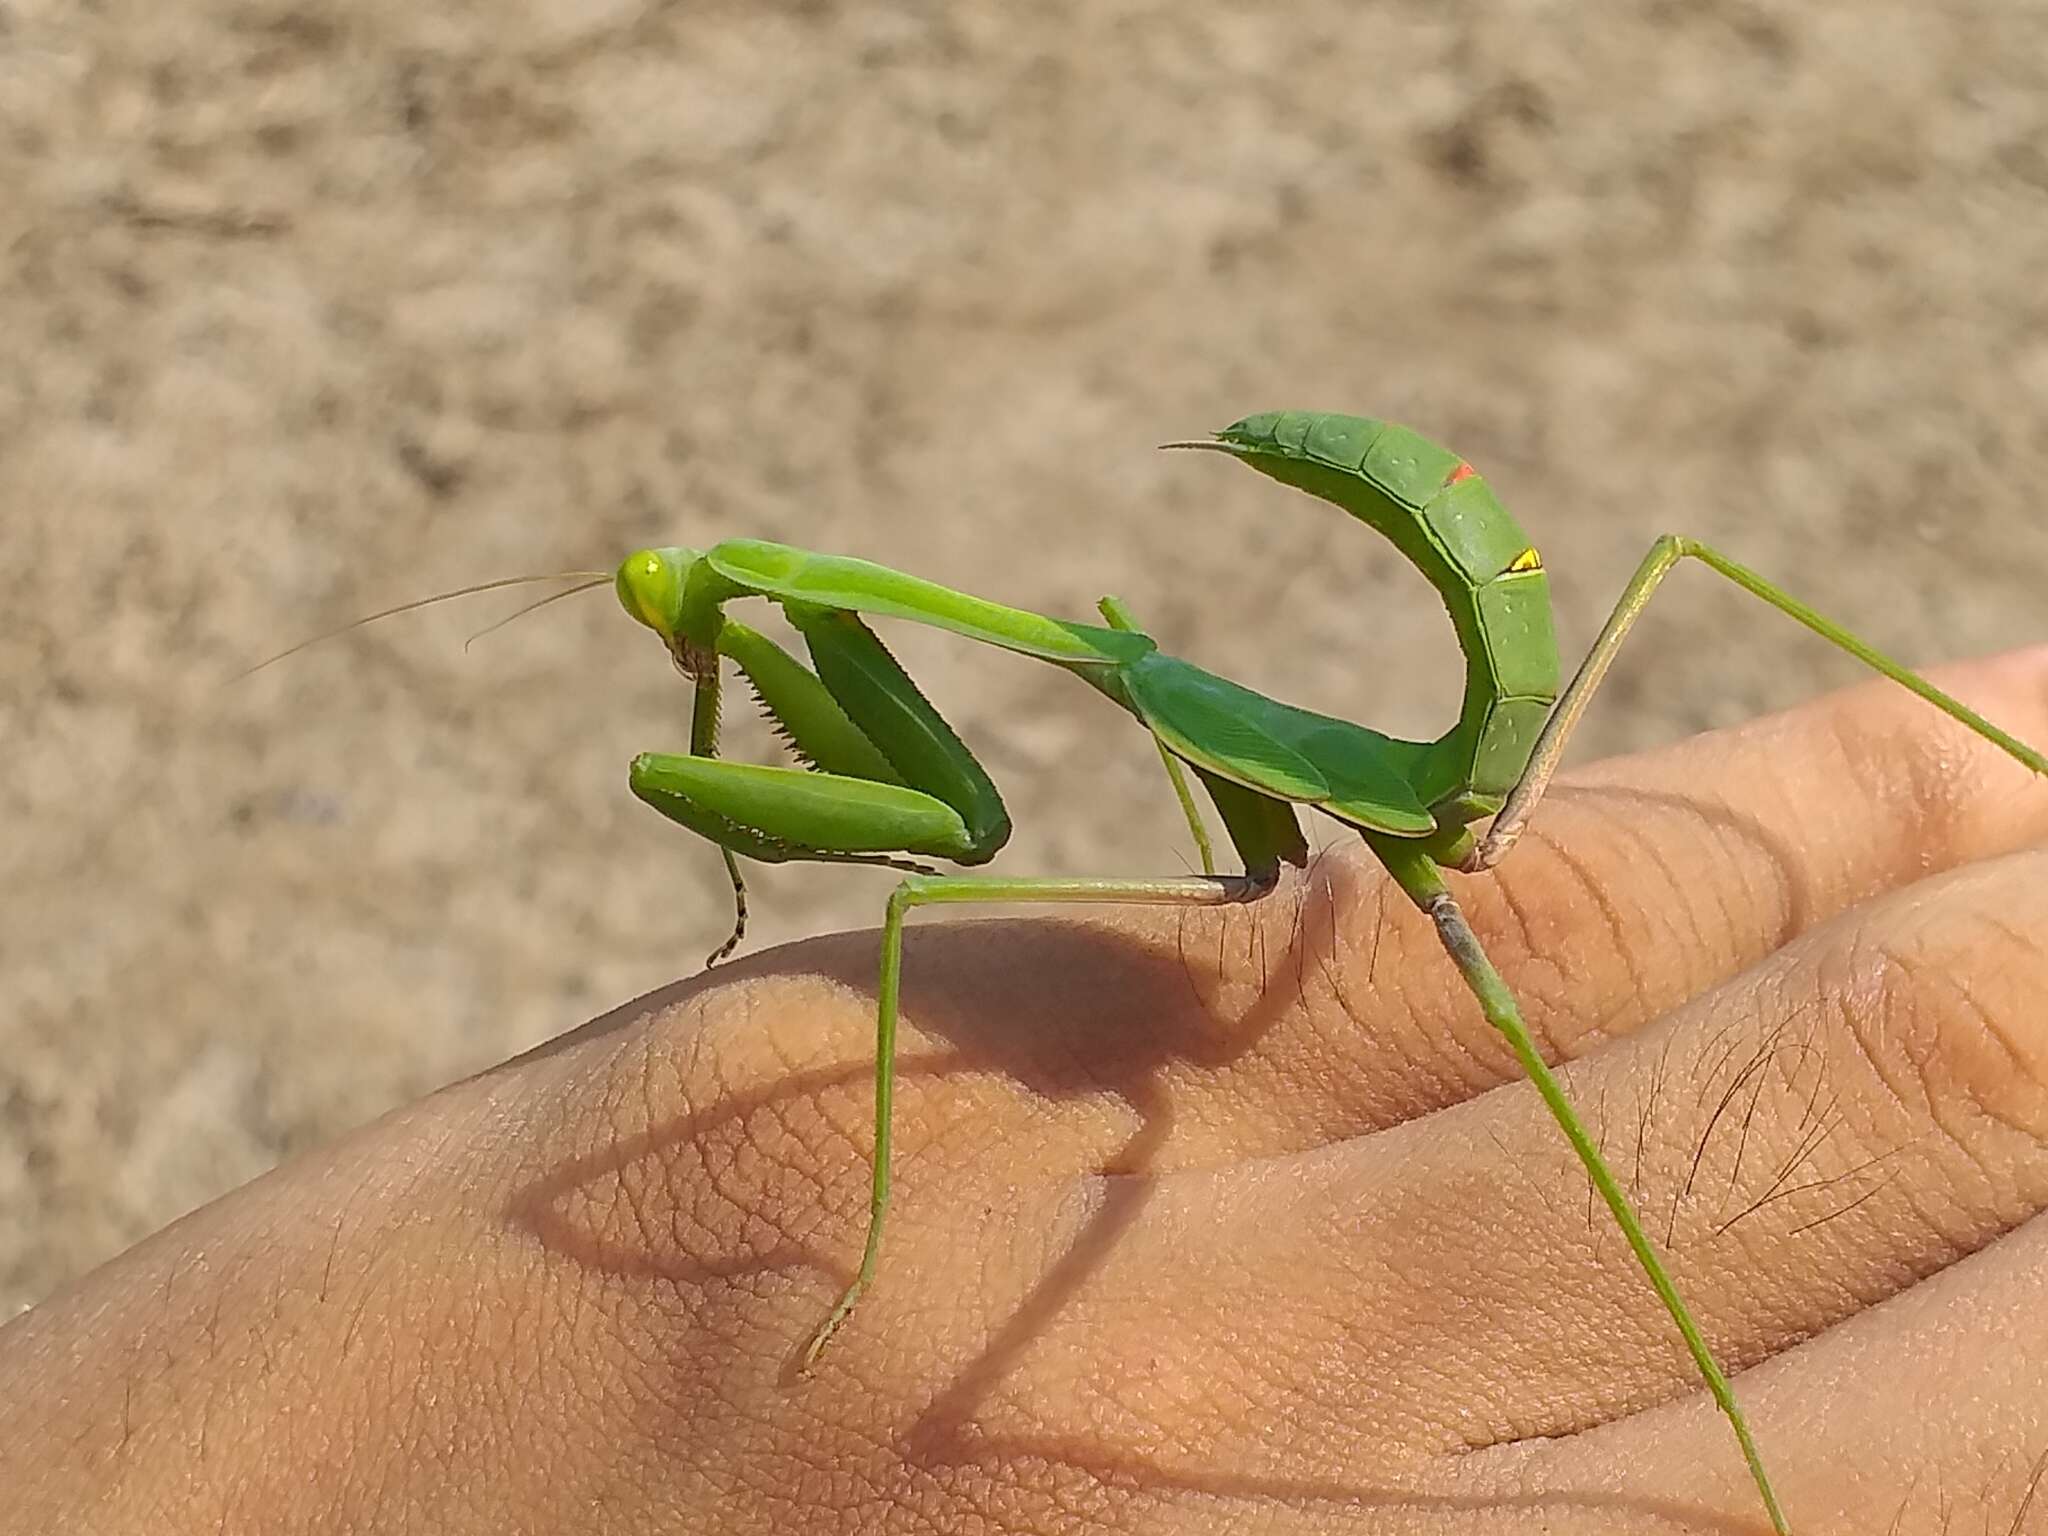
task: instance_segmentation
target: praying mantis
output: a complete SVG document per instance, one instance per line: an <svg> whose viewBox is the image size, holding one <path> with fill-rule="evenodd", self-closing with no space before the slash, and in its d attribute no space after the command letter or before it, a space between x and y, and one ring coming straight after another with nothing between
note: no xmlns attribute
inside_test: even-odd
<svg viewBox="0 0 2048 1536"><path fill-rule="evenodd" d="M2047 776L2048 759L1755 573L1696 540L1667 534L1651 546L1571 682L1562 688L1545 570L1537 551L1478 474L1457 455L1398 425L1330 413L1289 411L1250 416L1204 440L1165 445L1222 453L1337 506L1388 539L1443 597L1467 665L1459 719L1434 742L1406 741L1270 699L1160 650L1115 597L1101 600L1101 627L1010 608L870 562L755 540L635 551L609 579L627 613L658 635L694 691L688 753L637 756L628 779L640 800L719 847L735 896L735 928L706 965L732 952L746 930L746 894L738 859L880 865L905 872L884 908L877 992L871 1197L860 1268L808 1340L802 1362L811 1365L876 1277L891 1189L891 1125L904 924L915 908L980 903L1123 903L1203 907L1255 901L1308 855L1297 807L1311 808L1355 830L1404 895L1424 913L1489 1023L1503 1035L1614 1218L1731 1429L1776 1533L1791 1531L1735 1393L1626 1195L1531 1036L1515 1000L1447 886L1445 872L1491 870L1521 837L1594 693L1659 584L1680 561L1694 558ZM937 872L925 860L985 865L1007 841L1011 824L989 775L867 626L866 617L917 622L1061 667L1131 716L1152 738L1201 854L1204 874L1162 878L1022 878ZM718 759L722 673L728 661L749 681L798 763L765 766ZM774 602L805 641L810 665L726 611L742 597ZM1220 876L1186 773L1207 792L1244 870Z"/></svg>

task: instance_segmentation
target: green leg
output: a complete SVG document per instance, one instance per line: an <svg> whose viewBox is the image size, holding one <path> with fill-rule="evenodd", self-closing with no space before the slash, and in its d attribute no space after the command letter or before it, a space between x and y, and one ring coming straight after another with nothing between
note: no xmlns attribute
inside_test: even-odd
<svg viewBox="0 0 2048 1536"><path fill-rule="evenodd" d="M1216 870L1213 847L1179 762L1155 733L1153 742L1177 798L1199 854L1204 875L1214 875Z"/></svg>
<svg viewBox="0 0 2048 1536"><path fill-rule="evenodd" d="M1541 732L1526 769L1484 837L1461 866L1469 873L1487 869L1499 862L1518 839L1556 771L1568 740L1624 639L1663 579L1682 558L1695 558L1844 651L1903 686L2002 749L2036 773L2048 775L2048 760L1941 690L1743 566L1694 539L1667 534L1657 540L1629 582L1608 621Z"/></svg>
<svg viewBox="0 0 2048 1536"><path fill-rule="evenodd" d="M704 967L707 971L735 951L744 940L748 917L747 893L745 882L733 851L721 847L720 852L733 892L735 914L733 929L727 938L705 958Z"/></svg>
<svg viewBox="0 0 2048 1536"><path fill-rule="evenodd" d="M900 884L887 902L880 957L875 1052L874 1141L869 1222L859 1271L807 1343L801 1365L807 1371L874 1279L890 1195L895 1040L898 1016L903 933L906 916L914 908L936 904L1040 903L1214 906L1253 901L1273 888L1271 880L1247 876L1211 876L1147 879L1075 879L913 875Z"/></svg>
<svg viewBox="0 0 2048 1536"><path fill-rule="evenodd" d="M1215 871L1214 852L1196 802L1193 797L1180 763L1169 751L1156 732L1151 732L1153 741L1199 853L1204 874L1213 875ZM1139 627L1121 600L1112 596L1104 596L1097 607L1111 627L1124 632L1139 632Z"/></svg>
<svg viewBox="0 0 2048 1536"><path fill-rule="evenodd" d="M692 658L693 701L690 752L693 756L716 757L720 718L720 674L718 657L712 654ZM729 848L721 847L720 852L733 892L735 915L732 933L704 960L707 971L732 953L743 941L747 924L747 900L745 883L734 854Z"/></svg>
<svg viewBox="0 0 2048 1536"><path fill-rule="evenodd" d="M1777 1536L1788 1536L1788 1526L1744 1416L1729 1383L1628 1200L1548 1065L1538 1052L1509 988L1491 963L1448 889L1436 865L1413 845L1371 834L1362 835L1404 890L1434 921L1441 941L1480 1004L1487 1021L1502 1033L1584 1166L1680 1333L1703 1379L1730 1423Z"/></svg>

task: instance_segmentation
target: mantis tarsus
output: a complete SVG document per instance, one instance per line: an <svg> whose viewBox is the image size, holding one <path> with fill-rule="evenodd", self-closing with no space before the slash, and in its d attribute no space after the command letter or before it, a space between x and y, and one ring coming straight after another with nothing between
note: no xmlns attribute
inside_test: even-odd
<svg viewBox="0 0 2048 1536"><path fill-rule="evenodd" d="M619 566L614 585L627 612L658 634L695 690L689 753L636 757L629 778L636 796L720 847L736 897L736 926L709 964L729 953L745 932L745 893L736 858L866 863L906 870L884 911L878 986L871 1212L859 1270L807 1343L803 1363L813 1362L875 1276L890 1194L891 1111L903 930L909 911L925 905L1012 902L1220 905L1255 900L1308 854L1295 806L1309 806L1355 829L1401 889L1427 916L1488 1021L1504 1035L1616 1220L1731 1428L1776 1532L1790 1530L1732 1389L1626 1196L1527 1030L1513 997L1445 884L1444 870L1485 871L1510 851L1551 780L1572 730L1653 591L1679 560L1695 558L2046 775L2047 759L1747 569L1694 540L1669 535L1654 542L1574 678L1561 692L1546 574L1536 550L1468 463L1404 427L1331 413L1287 412L1252 416L1203 441L1167 445L1223 452L1336 505L1388 538L1443 596L1468 665L1460 718L1435 742L1410 742L1274 701L1161 651L1113 597L1100 602L1105 626L1071 623L986 601L876 564L754 540L636 551ZM1202 855L1205 874L1153 879L1010 878L936 873L918 860L984 865L1006 842L1010 823L989 776L864 623L862 615L918 622L1062 666L1134 717L1154 739ZM801 766L760 766L716 759L722 664L728 659L750 682ZM744 596L775 601L808 643L810 667L724 611ZM1241 876L1217 876L1183 764L1206 789L1245 868Z"/></svg>

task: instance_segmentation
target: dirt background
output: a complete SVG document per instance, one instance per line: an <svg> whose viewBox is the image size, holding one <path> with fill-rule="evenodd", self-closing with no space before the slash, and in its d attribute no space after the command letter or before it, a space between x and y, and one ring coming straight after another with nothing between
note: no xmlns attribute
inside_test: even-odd
<svg viewBox="0 0 2048 1536"><path fill-rule="evenodd" d="M1794 8L1699 0L1220 4L1205 0L915 4L186 0L0 1L0 1307L18 1306L275 1160L693 968L727 921L718 862L624 793L628 757L684 742L684 696L657 647L598 593L462 651L462 636L510 607L483 602L386 624L238 683L235 670L327 624L424 592L500 574L610 564L633 545L755 534L870 556L1024 605L1085 617L1099 592L1123 594L1169 646L1283 696L1411 732L1447 722L1458 668L1434 597L1385 548L1337 515L1218 460L1153 454L1149 445L1278 405L1342 408L1408 421L1476 460L1545 549L1574 655L1655 532L1707 535L1917 660L2041 639L2048 445L2048 7L2037 0L1813 0ZM1178 871L1188 855L1145 744L1065 677L915 635L899 649L995 769L1017 816L1013 871ZM1587 732L1586 752L1648 743L1823 690L1854 670L1701 572L1662 599ZM758 882L762 943L875 920L882 879L799 869Z"/></svg>

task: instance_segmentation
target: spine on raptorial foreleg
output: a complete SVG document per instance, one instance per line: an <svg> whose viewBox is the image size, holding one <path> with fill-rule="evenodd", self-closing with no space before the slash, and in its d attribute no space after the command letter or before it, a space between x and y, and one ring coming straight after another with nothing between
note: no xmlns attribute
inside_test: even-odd
<svg viewBox="0 0 2048 1536"><path fill-rule="evenodd" d="M894 776L950 807L961 819L967 835L963 844L947 849L944 856L967 865L991 860L1007 841L1012 827L998 791L985 770L873 632L852 612L785 600L783 611L807 641L820 683L889 764Z"/></svg>
<svg viewBox="0 0 2048 1536"><path fill-rule="evenodd" d="M1545 572L1535 548L1479 475L1457 455L1404 427L1369 419L1319 412L1279 412L1250 416L1217 434L1217 443L1263 472L1339 506L1386 537L1438 589L1467 657L1467 683L1459 721L1435 745L1424 788L1441 787L1450 820L1464 820L1493 810L1518 776L1558 690L1558 665Z"/></svg>

